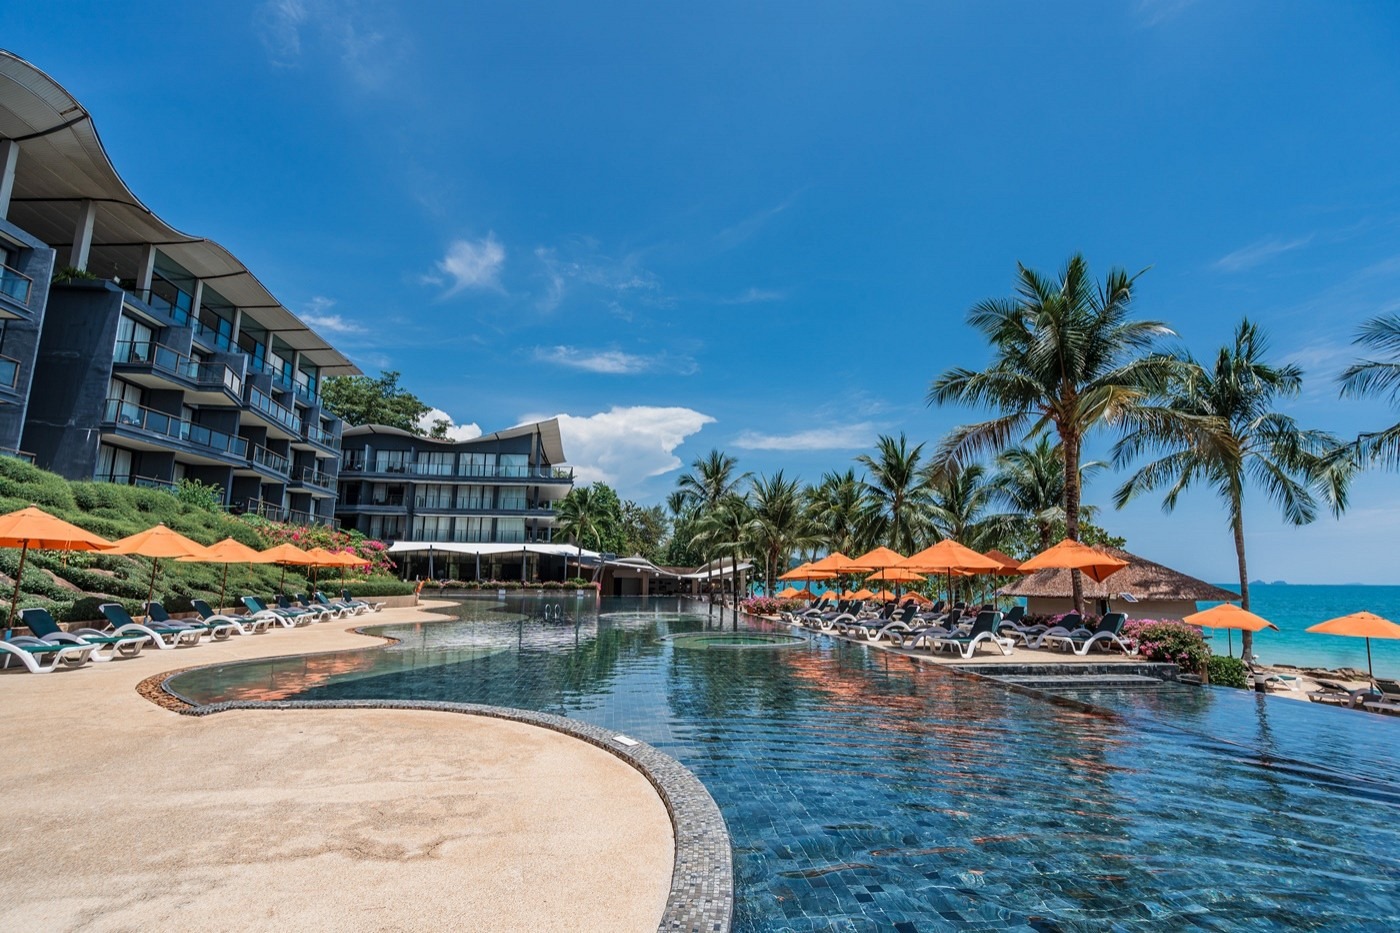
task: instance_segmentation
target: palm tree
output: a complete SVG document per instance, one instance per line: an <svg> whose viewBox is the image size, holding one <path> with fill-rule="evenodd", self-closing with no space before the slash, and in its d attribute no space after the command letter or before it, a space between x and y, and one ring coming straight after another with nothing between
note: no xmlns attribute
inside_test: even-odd
<svg viewBox="0 0 1400 933"><path fill-rule="evenodd" d="M560 532L578 547L578 575L582 576L581 553L584 540L592 538L595 548L601 549L601 537L604 514L601 502L592 485L576 487L561 500L556 511Z"/></svg>
<svg viewBox="0 0 1400 933"><path fill-rule="evenodd" d="M1062 448L1047 434L1041 434L1028 444L1007 449L998 456L996 463L997 471L991 481L998 503L1034 525L1038 544L1037 551L1042 551L1053 545L1055 524L1064 521L1064 464ZM1091 461L1080 465L1081 485L1083 480L1108 465L1102 461ZM1081 505L1080 514L1081 521L1090 520L1092 507Z"/></svg>
<svg viewBox="0 0 1400 933"><path fill-rule="evenodd" d="M750 539L757 551L763 554L765 579L770 588L787 563L793 550L798 550L814 545L818 539L804 509L798 481L786 479L782 470L769 477L761 476L754 480L750 492L752 526Z"/></svg>
<svg viewBox="0 0 1400 933"><path fill-rule="evenodd" d="M754 512L746 498L732 492L723 498L701 518L698 532L708 545L709 551L719 557L730 556L732 570L731 579L735 600L733 609L736 627L738 616L738 562L741 556L745 556L752 542ZM721 605L721 623L723 614Z"/></svg>
<svg viewBox="0 0 1400 933"><path fill-rule="evenodd" d="M1400 403L1400 312L1374 318L1362 326L1354 341L1379 354L1385 354L1389 359L1361 360L1348 367L1341 375L1342 396L1362 398L1376 396L1394 405ZM1400 467L1400 422L1379 431L1360 435L1355 445L1361 461L1379 463L1388 468Z"/></svg>
<svg viewBox="0 0 1400 933"><path fill-rule="evenodd" d="M702 519L728 496L734 494L750 474L737 472L738 459L724 454L717 449L712 449L706 457L697 458L692 464L691 470L679 477L676 489L684 494L695 514ZM710 602L714 601L712 570L707 570L711 585ZM712 564L713 558L709 558L706 565Z"/></svg>
<svg viewBox="0 0 1400 933"><path fill-rule="evenodd" d="M999 545L1001 536L1013 525L1014 516L991 511L999 498L983 464L972 464L947 475L931 484L932 498L930 509L931 524L935 538L954 540L977 551L983 551Z"/></svg>
<svg viewBox="0 0 1400 933"><path fill-rule="evenodd" d="M884 434L878 438L875 456L863 454L855 458L869 473L863 484L866 503L865 514L875 539L894 550L907 555L917 550L916 544L921 541L928 527L928 510L930 499L926 473L921 464L923 443L909 449L905 435L901 433L898 440Z"/></svg>
<svg viewBox="0 0 1400 933"><path fill-rule="evenodd" d="M1119 269L1110 270L1101 286L1094 286L1086 260L1078 253L1070 258L1056 281L1018 264L1017 293L1013 298L983 300L969 311L968 322L985 336L993 351L992 362L983 369L953 368L933 379L928 395L929 405L953 402L991 407L1001 413L988 421L957 427L941 444L934 462L945 467L972 462L980 454L1002 450L1018 438L1054 431L1063 450L1064 508L1067 537L1079 539L1081 490L1080 477L1081 453L1086 436L1102 425L1134 428L1151 422L1165 433L1174 420L1148 403L1183 366L1178 358L1150 351L1159 339L1175 334L1161 322L1128 318L1136 278ZM1082 579L1077 571L1072 573L1074 608L1083 612Z"/></svg>
<svg viewBox="0 0 1400 933"><path fill-rule="evenodd" d="M1302 386L1302 371L1294 365L1273 366L1263 360L1268 341L1255 324L1246 319L1238 325L1232 345L1223 346L1210 370L1185 357L1188 366L1170 386L1167 406L1201 422L1210 421L1220 426L1225 435L1213 443L1194 442L1170 433L1164 436L1145 425L1127 434L1114 447L1115 462L1122 466L1147 450L1161 452L1160 458L1143 466L1116 491L1114 501L1120 509L1139 494L1167 486L1163 511L1172 512L1182 494L1198 481L1211 485L1225 506L1236 549L1242 608L1250 608L1243 511L1247 480L1261 487L1291 525L1303 525L1315 520L1318 505L1308 486L1315 484L1338 512L1344 507L1348 471L1344 463L1324 456L1339 446L1337 439L1325 432L1300 429L1294 419L1272 410L1276 401L1297 396ZM1244 632L1243 649L1247 659L1252 649L1252 633Z"/></svg>
<svg viewBox="0 0 1400 933"><path fill-rule="evenodd" d="M829 472L823 475L821 483L804 491L809 519L814 537L813 546L824 546L830 551L852 554L868 549L861 546L863 486L852 468L842 473Z"/></svg>

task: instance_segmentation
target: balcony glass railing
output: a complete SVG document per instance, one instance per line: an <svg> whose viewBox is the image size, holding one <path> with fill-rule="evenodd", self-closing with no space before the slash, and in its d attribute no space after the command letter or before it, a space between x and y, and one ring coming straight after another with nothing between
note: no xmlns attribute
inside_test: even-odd
<svg viewBox="0 0 1400 933"><path fill-rule="evenodd" d="M13 389L17 386L20 365L19 361L5 356L0 356L0 388Z"/></svg>
<svg viewBox="0 0 1400 933"><path fill-rule="evenodd" d="M302 420L296 413L274 401L262 391L254 387L249 390L249 407L288 429L295 434L301 434Z"/></svg>
<svg viewBox="0 0 1400 933"><path fill-rule="evenodd" d="M339 449L340 445L338 440L333 432L324 430L308 423L305 427L305 436L307 440L321 445L328 448Z"/></svg>
<svg viewBox="0 0 1400 933"><path fill-rule="evenodd" d="M33 453L12 448L0 448L0 456L9 457L20 460L27 463L35 464L35 456Z"/></svg>
<svg viewBox="0 0 1400 933"><path fill-rule="evenodd" d="M217 431L196 423L180 419L166 413L125 402L119 399L108 399L105 404L104 421L126 428L181 441L224 454L230 454L241 459L246 459L248 445L246 439Z"/></svg>
<svg viewBox="0 0 1400 933"><path fill-rule="evenodd" d="M250 460L255 464L281 475L288 475L290 470L290 459L262 446L258 445L252 448Z"/></svg>
<svg viewBox="0 0 1400 933"><path fill-rule="evenodd" d="M572 479L572 469L547 466L534 467L524 466L502 466L488 467L476 464L461 467L456 474L460 477L498 479L509 479L513 478L567 480Z"/></svg>
<svg viewBox="0 0 1400 933"><path fill-rule="evenodd" d="M0 264L0 292L20 304L28 305L32 291L32 280L21 272L6 265Z"/></svg>
<svg viewBox="0 0 1400 933"><path fill-rule="evenodd" d="M172 348L152 341L120 341L115 345L114 361L119 364L143 365L202 387L222 388L235 397L241 397L242 380L231 368L224 364L215 362L202 362L181 354Z"/></svg>
<svg viewBox="0 0 1400 933"><path fill-rule="evenodd" d="M334 482L330 475L312 467L303 467L297 472L297 477L301 482L323 488L331 488Z"/></svg>

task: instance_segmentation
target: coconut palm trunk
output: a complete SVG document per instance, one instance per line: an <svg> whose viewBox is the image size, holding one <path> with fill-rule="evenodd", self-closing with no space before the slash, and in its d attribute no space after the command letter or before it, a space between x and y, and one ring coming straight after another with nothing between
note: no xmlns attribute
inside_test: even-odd
<svg viewBox="0 0 1400 933"><path fill-rule="evenodd" d="M1237 500L1233 507L1232 528L1237 559L1241 600L1241 608L1249 611L1250 603L1244 529L1240 504ZM1253 633L1244 629L1241 633L1242 641L1242 657L1248 665L1252 659L1252 649Z"/></svg>
<svg viewBox="0 0 1400 933"><path fill-rule="evenodd" d="M1079 465L1081 441L1077 433L1071 432L1064 437L1065 499L1065 513L1066 533L1068 538L1078 541L1080 536L1081 491ZM1082 616L1085 610L1082 573L1077 569L1071 571L1072 601L1074 610Z"/></svg>

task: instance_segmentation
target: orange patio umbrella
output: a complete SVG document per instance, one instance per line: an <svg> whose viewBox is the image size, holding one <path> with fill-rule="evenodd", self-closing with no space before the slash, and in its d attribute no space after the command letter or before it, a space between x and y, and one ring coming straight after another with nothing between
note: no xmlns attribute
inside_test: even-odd
<svg viewBox="0 0 1400 933"><path fill-rule="evenodd" d="M1278 630L1277 626L1257 615L1230 603L1226 603L1183 617L1183 621L1194 626L1227 629L1227 649L1232 657L1232 645L1230 632L1236 630L1256 632L1267 628Z"/></svg>
<svg viewBox="0 0 1400 933"><path fill-rule="evenodd" d="M872 599L877 595L869 589L864 587L850 594L850 598L854 599L865 600Z"/></svg>
<svg viewBox="0 0 1400 933"><path fill-rule="evenodd" d="M943 574L947 578L949 598L952 599L952 576L961 575L997 572L1002 565L996 560L983 555L951 539L945 539L909 557L898 566L922 574Z"/></svg>
<svg viewBox="0 0 1400 933"><path fill-rule="evenodd" d="M895 583L904 583L923 581L924 575L914 571L899 567L888 567L871 574L867 577L867 581L873 581Z"/></svg>
<svg viewBox="0 0 1400 933"><path fill-rule="evenodd" d="M885 602L893 600L897 598L894 593L893 593L888 590L881 590L880 592L873 594L872 598L877 601L881 602Z"/></svg>
<svg viewBox="0 0 1400 933"><path fill-rule="evenodd" d="M1128 562L1082 543L1066 538L1057 544L1021 563L1019 568L1023 574L1045 569L1063 569L1078 570L1098 582L1102 582L1111 575L1128 566Z"/></svg>
<svg viewBox="0 0 1400 933"><path fill-rule="evenodd" d="M1009 575L1021 573L1021 563L997 549L992 549L984 553L984 556L1000 562L1002 566L998 573L1004 575Z"/></svg>
<svg viewBox="0 0 1400 933"><path fill-rule="evenodd" d="M283 568L279 579L278 592L282 590L285 580L286 567L290 565L310 566L316 563L316 558L308 556L307 552L289 543L285 543L262 550L261 554L267 558L266 562L279 564Z"/></svg>
<svg viewBox="0 0 1400 933"><path fill-rule="evenodd" d="M803 581L826 580L835 578L838 574L833 571L816 570L811 563L805 563L779 576L778 580L799 580Z"/></svg>
<svg viewBox="0 0 1400 933"><path fill-rule="evenodd" d="M789 599L798 597L800 591L793 587L790 586L776 593L776 598Z"/></svg>
<svg viewBox="0 0 1400 933"><path fill-rule="evenodd" d="M219 563L223 565L220 594L217 609L222 610L226 593L226 586L229 567L232 563L271 563L263 554L255 549L243 544L231 536L204 548L202 555L181 557L176 560L183 562L198 562Z"/></svg>
<svg viewBox="0 0 1400 933"><path fill-rule="evenodd" d="M338 558L338 564L342 569L341 579L344 580L344 569L357 568L361 567L368 568L372 562L368 559L358 554L351 550L342 550L344 551L332 552L334 557Z"/></svg>
<svg viewBox="0 0 1400 933"><path fill-rule="evenodd" d="M912 591L905 594L900 600L905 603L912 601L916 602L922 605L928 605L932 603L931 599L916 591Z"/></svg>
<svg viewBox="0 0 1400 933"><path fill-rule="evenodd" d="M809 571L827 572L836 575L848 574L860 569L853 560L838 552L834 552L818 560L808 564Z"/></svg>
<svg viewBox="0 0 1400 933"><path fill-rule="evenodd" d="M1400 639L1400 625L1368 611L1363 611L1326 621L1310 627L1305 631L1327 634L1366 638L1368 672L1374 677L1371 654L1370 638Z"/></svg>
<svg viewBox="0 0 1400 933"><path fill-rule="evenodd" d="M905 560L904 556L887 547L882 546L874 549L859 557L851 559L849 569L855 571L876 571L895 566Z"/></svg>
<svg viewBox="0 0 1400 933"><path fill-rule="evenodd" d="M153 562L146 604L146 618L149 619L149 605L152 599L159 561L163 558L187 558L202 559L206 552L207 548L160 523L154 527L123 538L113 543L108 553L149 557Z"/></svg>
<svg viewBox="0 0 1400 933"><path fill-rule="evenodd" d="M27 550L31 547L42 550L75 550L84 551L105 550L111 547L111 542L31 505L0 517L0 547L21 549L13 595L5 626L5 640L9 639L14 624Z"/></svg>

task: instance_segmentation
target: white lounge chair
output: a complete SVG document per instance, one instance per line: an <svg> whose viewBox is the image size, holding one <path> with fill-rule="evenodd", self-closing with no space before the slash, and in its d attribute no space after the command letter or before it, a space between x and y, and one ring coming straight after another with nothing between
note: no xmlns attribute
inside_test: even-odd
<svg viewBox="0 0 1400 933"><path fill-rule="evenodd" d="M17 659L30 672L36 674L48 673L60 667L73 668L81 667L89 661L97 646L86 644L81 645L52 643L32 636L15 636L9 641L0 641L0 668L9 668L12 659Z"/></svg>
<svg viewBox="0 0 1400 933"><path fill-rule="evenodd" d="M231 625L236 633L242 635L265 634L276 621L275 614L270 611L252 615L240 615L215 612L207 602L201 599L193 599L191 604L200 617L201 621L207 623L223 623Z"/></svg>
<svg viewBox="0 0 1400 933"><path fill-rule="evenodd" d="M122 605L117 602L99 605L99 610L109 622L109 629L102 634L129 635L150 635L152 645L162 650L170 650L180 647L188 647L198 645L201 639L207 632L205 628L151 625L136 623Z"/></svg>
<svg viewBox="0 0 1400 933"><path fill-rule="evenodd" d="M964 660L971 659L982 644L990 644L1004 656L1012 655L1014 648L1014 640L1009 637L997 635L996 627L1001 619L1001 613L997 611L982 611L978 616L967 634L944 637L935 637L929 640L930 647L935 650L946 648L957 651Z"/></svg>
<svg viewBox="0 0 1400 933"><path fill-rule="evenodd" d="M52 644L93 645L91 660L96 663L105 663L118 658L136 657L151 640L150 636L142 634L128 635L107 635L95 629L85 627L70 631L62 630L48 611L42 608L21 609L21 617L36 639Z"/></svg>
<svg viewBox="0 0 1400 933"><path fill-rule="evenodd" d="M1083 628L1061 635L1048 632L1037 641L1035 648L1047 645L1054 647L1064 647L1079 656L1085 656L1097 645L1116 645L1126 656L1137 655L1137 648L1129 645L1121 636L1127 617L1122 613L1107 613L1093 631Z"/></svg>

